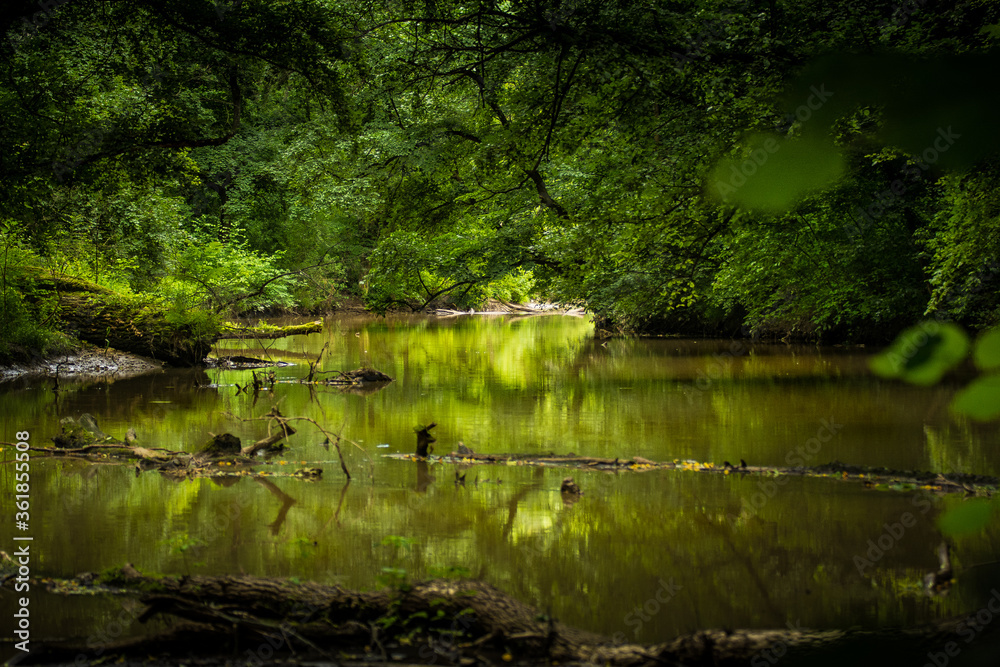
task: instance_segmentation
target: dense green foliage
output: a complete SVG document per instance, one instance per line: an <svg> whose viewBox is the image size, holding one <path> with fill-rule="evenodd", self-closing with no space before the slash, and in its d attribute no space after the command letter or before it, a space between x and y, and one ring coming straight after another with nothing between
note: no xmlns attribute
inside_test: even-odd
<svg viewBox="0 0 1000 667"><path fill-rule="evenodd" d="M997 94L983 85L993 70L1000 9L992 2L805 2L714 0L650 3L595 0L530 0L377 4L347 0L264 1L143 0L115 3L75 0L45 8L19 1L19 17L4 18L0 86L0 193L7 249L50 269L163 301L175 314L210 325L218 315L274 307L324 308L356 295L376 309L540 298L587 305L610 330L884 339L928 313L980 328L1000 320L1000 167L995 158L1000 139L989 115ZM4 278L5 339L38 348L45 314Z"/></svg>

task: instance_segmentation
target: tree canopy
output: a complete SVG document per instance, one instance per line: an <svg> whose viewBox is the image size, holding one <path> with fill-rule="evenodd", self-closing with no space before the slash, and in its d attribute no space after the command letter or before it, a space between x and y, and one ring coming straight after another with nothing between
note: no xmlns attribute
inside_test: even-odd
<svg viewBox="0 0 1000 667"><path fill-rule="evenodd" d="M596 0L361 2L354 0L135 0L54 2L16 2L0 24L5 37L0 57L0 162L6 339L32 341L27 320L44 321L44 305L18 275L39 266L159 300L179 316L274 307L322 308L354 295L376 310L533 297L584 305L611 331L795 336L832 339L888 338L924 315L938 313L971 327L984 327L1000 321L999 135L991 120L1000 8L991 2L784 2L780 0L699 0L648 3Z"/></svg>

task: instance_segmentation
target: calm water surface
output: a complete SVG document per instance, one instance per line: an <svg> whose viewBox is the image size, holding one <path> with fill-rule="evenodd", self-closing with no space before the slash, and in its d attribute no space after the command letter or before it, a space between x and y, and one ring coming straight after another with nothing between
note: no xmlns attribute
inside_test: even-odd
<svg viewBox="0 0 1000 667"><path fill-rule="evenodd" d="M628 474L509 466L469 468L465 487L454 484L456 466L386 459L381 454L414 451L414 425L436 422L437 453L454 450L460 440L479 452L573 452L590 455L778 465L834 461L912 469L1000 474L1000 433L948 414L955 383L924 389L876 379L867 372L867 350L666 339L597 341L585 319L551 316L529 318L469 316L442 320L419 317L333 319L322 333L249 346L227 340L227 351L296 363L277 371L283 381L302 378L325 343L322 370L348 370L370 364L397 380L369 396L346 393L332 387L282 383L257 397L237 395L232 383L246 383L251 371L172 370L131 379L67 384L58 396L41 380L2 385L4 440L25 429L41 445L58 432L59 418L91 412L106 432L120 437L134 426L143 445L194 450L213 433L231 432L249 441L267 434L264 422L244 420L266 414L275 403L286 416L309 416L361 445L344 449L355 480L348 484L317 430L305 423L270 469L286 472L305 465L324 467L323 479L313 482L280 477L173 480L127 467L33 458L32 474L33 569L39 575L64 576L132 563L143 572L286 576L365 588L377 587L385 568L398 568L417 580L457 566L574 625L630 640L655 641L703 627L836 627L911 624L977 609L1000 582L998 524L953 544L959 582L949 597L930 599L919 590L923 574L938 567L933 551L941 539L934 519L958 499L874 491L828 479L791 479L779 487L766 478L660 471ZM118 601L50 596L32 590L35 637L87 635L122 615ZM915 519L888 551L859 572L859 559L907 512ZM563 504L558 485L571 473L586 494L574 505ZM6 534L13 510L7 494L0 505ZM4 490L13 487L9 462L0 468Z"/></svg>

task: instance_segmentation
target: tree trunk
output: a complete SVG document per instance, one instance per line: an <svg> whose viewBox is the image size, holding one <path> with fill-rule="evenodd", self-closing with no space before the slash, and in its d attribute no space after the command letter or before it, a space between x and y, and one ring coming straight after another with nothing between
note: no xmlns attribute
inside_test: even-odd
<svg viewBox="0 0 1000 667"><path fill-rule="evenodd" d="M192 366L200 364L210 351L218 333L195 333L189 325L176 325L168 321L163 310L149 303L142 303L136 297L117 293L109 289L80 279L39 271L34 278L34 289L29 292L37 299L53 299L64 330L89 343L145 356L177 366Z"/></svg>
<svg viewBox="0 0 1000 667"><path fill-rule="evenodd" d="M324 323L320 320L309 323L281 326L268 325L261 327L235 325L231 324L227 325L218 337L220 339L273 339L287 336L322 332Z"/></svg>

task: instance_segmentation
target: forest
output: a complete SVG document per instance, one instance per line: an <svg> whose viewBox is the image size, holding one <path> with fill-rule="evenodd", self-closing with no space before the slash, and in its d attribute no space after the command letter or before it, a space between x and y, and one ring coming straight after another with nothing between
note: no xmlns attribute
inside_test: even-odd
<svg viewBox="0 0 1000 667"><path fill-rule="evenodd" d="M0 553L0 598L16 600L15 635L0 633L0 658L45 664L196 661L200 664L733 664L994 664L1000 640L1000 501L1000 134L995 119L1000 99L1000 3L986 0L12 0L0 18L0 347L1 510L14 537Z"/></svg>
<svg viewBox="0 0 1000 667"><path fill-rule="evenodd" d="M22 1L2 18L0 166L1 350L7 359L59 348L79 328L58 296L72 290L99 289L105 300L158 316L158 324L189 337L212 337L226 316L267 312L321 312L355 299L376 313L446 304L467 310L488 302L540 300L586 307L604 331L617 334L740 336L824 341L884 341L928 315L980 330L1000 320L1000 168L994 111L1000 94L989 82L997 64L1000 6L983 1L853 1L709 0L639 3L599 0L371 2L348 0L133 0L111 3L88 0Z"/></svg>

